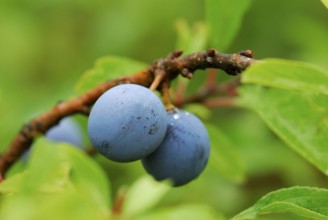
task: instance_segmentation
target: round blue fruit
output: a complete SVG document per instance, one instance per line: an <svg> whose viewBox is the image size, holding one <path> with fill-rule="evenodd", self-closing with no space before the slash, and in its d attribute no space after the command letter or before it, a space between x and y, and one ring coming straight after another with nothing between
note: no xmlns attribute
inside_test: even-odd
<svg viewBox="0 0 328 220"><path fill-rule="evenodd" d="M79 126L73 119L69 117L64 117L66 118L61 119L59 123L55 126L48 130L45 135L47 139L60 142L66 142L71 144L77 147L82 148L83 146L83 137L82 132Z"/></svg>
<svg viewBox="0 0 328 220"><path fill-rule="evenodd" d="M84 146L84 141L81 129L78 123L77 123L70 117L66 117L62 119L61 119L58 124L49 129L45 134L45 137L49 140L56 142L66 142L79 149L82 149L86 146ZM27 150L22 156L22 159L26 161L29 157L31 149ZM34 145L32 145L33 149Z"/></svg>
<svg viewBox="0 0 328 220"><path fill-rule="evenodd" d="M206 129L201 121L194 115L188 112L181 110L174 110L167 113L168 121L168 126L166 135L160 146L151 154L143 159L142 158L142 163L146 171L159 181L167 179L171 180L174 186L181 186L197 178L204 169L208 160L210 149L209 137Z"/></svg>
<svg viewBox="0 0 328 220"><path fill-rule="evenodd" d="M92 109L88 121L88 133L91 141L96 150L111 160L119 162L129 162L141 159L154 151L162 141L165 135L167 128L167 118L165 109L161 101L154 92L147 88L133 84L124 84L112 88L106 92L97 100Z"/></svg>

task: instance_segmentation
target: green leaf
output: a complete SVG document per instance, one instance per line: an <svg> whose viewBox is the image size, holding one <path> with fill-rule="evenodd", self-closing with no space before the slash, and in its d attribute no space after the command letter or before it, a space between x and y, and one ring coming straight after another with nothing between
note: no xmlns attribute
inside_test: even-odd
<svg viewBox="0 0 328 220"><path fill-rule="evenodd" d="M328 176L328 150L326 146L328 139L328 73L312 65L300 62L274 59L268 59L249 68L242 77L242 83L257 84L261 86L253 85L243 86L241 93L244 104L251 107L260 115L273 131L275 131L285 142L306 159L316 166Z"/></svg>
<svg viewBox="0 0 328 220"><path fill-rule="evenodd" d="M313 65L301 62L285 60L277 59L267 59L253 65L245 71L242 75L242 83L252 83L267 86L286 89L300 91L305 92L322 93L328 95L328 72L321 69Z"/></svg>
<svg viewBox="0 0 328 220"><path fill-rule="evenodd" d="M21 187L24 183L28 174L26 171L17 174L10 178L6 179L6 181L2 182L0 185L0 193L5 193L3 194L10 193L15 193L20 191Z"/></svg>
<svg viewBox="0 0 328 220"><path fill-rule="evenodd" d="M135 216L146 211L155 206L164 195L169 191L171 187L166 183L156 181L149 176L144 176L135 182L129 189L124 202L122 213L127 216Z"/></svg>
<svg viewBox="0 0 328 220"><path fill-rule="evenodd" d="M0 186L0 191L4 193L1 202L0 219L24 219L28 220L45 219L97 219L101 220L109 218L110 194L108 181L106 176L95 161L90 158L78 149L68 144L51 142L44 138L40 138L33 146L33 150L26 171L12 176L4 181ZM13 213L12 210L25 204L28 208L19 213ZM16 215L21 217L14 218Z"/></svg>
<svg viewBox="0 0 328 220"><path fill-rule="evenodd" d="M293 149L318 168L328 176L328 150L327 146L328 140L328 96L323 94L304 93L276 88L270 87L265 87L254 85L244 85L240 90L242 101L243 104L251 108L261 116L262 118L275 133Z"/></svg>
<svg viewBox="0 0 328 220"><path fill-rule="evenodd" d="M182 49L184 52L184 54L188 54L202 50L204 50L206 46L207 42L207 31L204 23L200 22L195 23L192 27L189 26L186 20L182 19L178 19L175 24L178 36L177 37L177 44L176 48L178 49Z"/></svg>
<svg viewBox="0 0 328 220"><path fill-rule="evenodd" d="M208 206L195 204L188 204L172 208L173 207L167 208L159 209L138 218L135 220L164 220L162 219L169 220L182 220L180 219L197 220L203 219L206 220L224 220L225 218L221 215L217 213L214 209Z"/></svg>
<svg viewBox="0 0 328 220"><path fill-rule="evenodd" d="M245 178L245 169L238 151L236 149L225 134L215 126L207 123L206 127L208 131L210 137L211 145L211 153L209 163L212 166L217 169L220 174L229 179L238 182L242 182Z"/></svg>
<svg viewBox="0 0 328 220"><path fill-rule="evenodd" d="M281 212L288 212L297 215L305 217L309 219L324 220L328 220L328 190L310 187L293 187L279 190L271 193L263 197L251 207L242 212L233 218L234 220L247 219L255 219L258 215Z"/></svg>
<svg viewBox="0 0 328 220"><path fill-rule="evenodd" d="M99 83L119 78L126 75L131 74L140 70L141 70L147 66L147 64L127 58L123 57L113 56L107 56L98 59L95 64L93 68L85 72L77 83L75 89L77 93L81 94L98 85Z"/></svg>
<svg viewBox="0 0 328 220"><path fill-rule="evenodd" d="M46 139L40 139L36 144L36 151L32 157L30 168L33 172L30 173L31 181L35 181L40 182L40 179L46 178L42 183L46 182L53 178L55 184L59 184L61 185L67 181L75 187L82 191L85 198L95 203L94 205L106 212L110 204L109 194L110 195L108 180L103 171L96 162L78 149L68 144L49 143ZM51 167L43 166L45 160ZM49 173L44 175L40 178L40 173ZM60 174L53 177L56 171ZM45 172L49 170L53 172Z"/></svg>
<svg viewBox="0 0 328 220"><path fill-rule="evenodd" d="M176 50L183 50L184 54L188 54L202 50L206 49L208 38L208 34L206 26L203 22L198 22L193 24L192 26L188 24L188 22L184 19L179 19L175 22L175 26L177 31ZM182 88L187 87L192 90L194 86L190 84L190 80L187 79L182 77L180 77L175 81L176 82L172 85L177 86ZM193 82L197 81L200 82L199 80L193 80Z"/></svg>
<svg viewBox="0 0 328 220"><path fill-rule="evenodd" d="M108 213L108 209L111 205L110 194L110 186L108 182L108 179L104 172L94 160L84 153L74 147L70 146L68 149L66 146L67 154L67 158L71 164L72 168L70 174L70 182L81 192L85 192L80 196L81 198L83 194L84 199L87 200L92 201L92 205L95 209L102 210L103 213Z"/></svg>
<svg viewBox="0 0 328 220"><path fill-rule="evenodd" d="M92 219L97 220L105 220L109 219L109 215L104 216L99 210L91 206L93 202L89 202L81 198L79 198L77 192L69 191L65 191L65 193L48 195L44 194L27 194L25 193L12 196L2 197L0 215L1 220L12 220L16 219L18 220L22 219L27 220L56 220L60 219L67 220L72 220L76 219L83 220L88 220ZM19 211L16 209L19 208Z"/></svg>
<svg viewBox="0 0 328 220"><path fill-rule="evenodd" d="M328 0L321 0L321 1L324 5L327 9L328 7Z"/></svg>
<svg viewBox="0 0 328 220"><path fill-rule="evenodd" d="M236 35L242 23L242 19L244 15L248 9L252 1L250 0L242 0L244 1L236 0L206 0L205 3L206 22L210 33L211 46L212 46L221 51L226 51Z"/></svg>

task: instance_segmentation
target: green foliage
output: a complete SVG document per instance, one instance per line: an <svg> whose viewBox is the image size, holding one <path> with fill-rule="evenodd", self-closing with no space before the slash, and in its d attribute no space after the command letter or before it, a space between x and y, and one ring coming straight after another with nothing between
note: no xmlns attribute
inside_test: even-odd
<svg viewBox="0 0 328 220"><path fill-rule="evenodd" d="M328 95L328 72L314 65L308 64L307 63L294 61L277 59L265 59L254 65L245 72L242 77L242 83L255 84L265 86L279 88L290 90L295 90L299 92L307 93L322 94Z"/></svg>
<svg viewBox="0 0 328 220"><path fill-rule="evenodd" d="M241 25L243 17L250 5L252 1L250 0L245 0L241 1L235 0L219 0L221 1L213 0L205 0L206 19L207 25L209 29L210 35L210 39L211 45L221 51L226 51L232 42L237 33L237 32Z"/></svg>
<svg viewBox="0 0 328 220"><path fill-rule="evenodd" d="M143 68L147 66L146 64L127 58L111 56L107 56L97 60L94 67L83 74L81 78L78 82L76 86L76 91L79 93L83 93L94 87L102 82L111 80L119 78L125 75L133 73L143 69Z"/></svg>
<svg viewBox="0 0 328 220"><path fill-rule="evenodd" d="M225 218L217 213L210 207L198 204L192 204L190 205L183 205L173 208L163 208L153 213L150 213L141 217L136 218L136 220L160 220L164 219L177 220L185 219L192 220L206 219L207 220L225 220Z"/></svg>
<svg viewBox="0 0 328 220"><path fill-rule="evenodd" d="M306 64L295 63L290 61L285 61L269 60L257 65L255 65L243 74L242 80L247 86L242 87L241 91L243 103L256 111L270 127L273 130L287 143L296 151L316 166L328 176L328 149L325 147L328 140L328 100L327 91L328 73L319 70Z"/></svg>
<svg viewBox="0 0 328 220"><path fill-rule="evenodd" d="M328 9L328 1L326 0L321 0L321 1Z"/></svg>
<svg viewBox="0 0 328 220"><path fill-rule="evenodd" d="M32 117L47 110L59 100L64 100L71 96L73 83L77 81L75 91L81 94L104 81L121 77L143 69L147 64L134 59L149 62L175 49L183 49L185 54L213 47L223 52L229 51L234 52L248 48L254 50L256 59L271 56L280 57L285 59L267 59L253 66L243 73L239 102L243 108L212 110L198 103L183 107L196 114L206 123L211 140L211 154L207 168L199 178L186 186L179 188L171 188L165 183L158 183L144 173L140 163L120 164L109 162L97 154L93 159L77 149L62 143L56 144L41 138L35 143L29 161L20 161L0 185L0 220L77 219L134 219L138 220L159 219L220 219L238 214L235 219L327 219L328 195L327 191L328 157L328 97L327 46L325 42L328 37L327 23L328 13L319 1L280 0L272 1L231 0L181 1L167 0L164 5L152 0L128 1L113 0L105 1L24 1L6 0L0 2L1 31L0 36L0 131L1 152L5 149L22 124ZM190 81L179 78L172 83L178 87L188 86L186 95L194 93L205 80L206 72L200 72ZM112 196L123 190L121 211L112 216ZM321 188L301 187L281 188L296 185L316 186ZM219 82L231 78L219 75ZM256 199L267 194L253 205ZM328 1L320 0L327 7ZM89 68L81 77L81 72Z"/></svg>
<svg viewBox="0 0 328 220"><path fill-rule="evenodd" d="M255 219L259 215L281 212L288 212L311 219L322 220L328 219L328 210L327 206L328 200L328 190L310 187L292 187L275 191L263 197L251 207L247 209L233 218L234 220L249 219Z"/></svg>
<svg viewBox="0 0 328 220"><path fill-rule="evenodd" d="M79 150L67 144L55 144L41 138L34 146L32 154L25 171L17 174L7 179L0 186L0 191L2 194L2 208L0 214L0 219L32 219L34 220L41 219L108 219L109 215L108 207L110 206L110 190L108 181L102 170L98 164ZM17 212L17 207L21 206L25 208Z"/></svg>
<svg viewBox="0 0 328 220"><path fill-rule="evenodd" d="M181 19L177 21L176 20L177 39L176 48L178 49L182 49L184 52L184 54L191 54L189 53L200 51L205 49L206 47L208 37L207 35L207 31L205 26L204 23L200 22L195 23L194 25L190 27L190 26L187 22L187 21Z"/></svg>
<svg viewBox="0 0 328 220"><path fill-rule="evenodd" d="M125 199L122 211L122 214L131 217L136 216L143 213L143 212L152 208L156 205L163 196L167 193L170 188L168 184L159 183L154 181L151 177L147 176L141 178L134 183L129 189Z"/></svg>
<svg viewBox="0 0 328 220"><path fill-rule="evenodd" d="M160 183L148 176L144 176L135 181L128 189L123 188L124 193L123 191L123 202L121 216L124 219L149 220L147 219L168 219L172 220L177 219L185 219L183 218L193 219L224 220L225 218L211 207L206 205L200 204L186 204L177 206L165 207L158 208L156 207L166 194L172 189L167 182Z"/></svg>
<svg viewBox="0 0 328 220"><path fill-rule="evenodd" d="M242 160L238 152L232 144L228 137L216 126L209 124L206 127L209 133L211 144L211 154L209 164L214 167L215 167L218 172L223 176L231 180L238 182L242 182L245 178L245 169L243 165Z"/></svg>

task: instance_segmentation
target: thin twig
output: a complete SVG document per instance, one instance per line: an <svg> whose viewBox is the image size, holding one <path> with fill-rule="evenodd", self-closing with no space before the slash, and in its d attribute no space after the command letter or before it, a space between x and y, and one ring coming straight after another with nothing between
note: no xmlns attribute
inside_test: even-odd
<svg viewBox="0 0 328 220"><path fill-rule="evenodd" d="M208 72L207 76L206 81L205 83L207 88L212 88L216 86L217 74L217 69L212 69L212 68L208 70Z"/></svg>
<svg viewBox="0 0 328 220"><path fill-rule="evenodd" d="M209 108L216 108L221 107L234 106L235 102L235 101L234 97L218 97L216 98L208 99L201 102L203 105Z"/></svg>
<svg viewBox="0 0 328 220"><path fill-rule="evenodd" d="M240 80L241 79L237 78L234 80L223 84L210 86L206 83L196 92L191 96L177 99L173 102L176 107L180 107L191 103L206 103L211 97L219 95L228 95L230 99L237 95L237 88L240 83ZM221 98L226 98L224 97L218 97Z"/></svg>

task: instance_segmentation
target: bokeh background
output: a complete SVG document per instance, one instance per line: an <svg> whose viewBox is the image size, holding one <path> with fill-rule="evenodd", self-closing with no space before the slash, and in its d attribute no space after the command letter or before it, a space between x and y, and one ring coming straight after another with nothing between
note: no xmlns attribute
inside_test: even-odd
<svg viewBox="0 0 328 220"><path fill-rule="evenodd" d="M204 1L174 0L159 1L145 0L45 0L0 0L0 150L5 149L19 128L33 116L48 109L57 102L74 96L74 86L83 72L92 67L97 58L107 55L115 55L124 56L149 63L177 48L177 25L182 21L192 24L204 20ZM189 186L172 190L161 205L165 205L188 201L203 202L212 206L229 216L241 211L266 193L279 188L296 185L327 186L327 178L282 143L263 123L256 115L248 111L236 109L219 109L214 112L215 118L240 154L245 165L246 178L241 182L232 181L217 174L213 168L208 167L203 176ZM306 61L327 69L328 33L328 12L320 1L279 0L273 1L253 0L251 7L245 15L238 35L226 52L236 52L243 49L252 49L256 59L274 57ZM135 163L123 165L109 162L100 157L97 158L107 171L114 191L123 184L129 184L143 173L139 164ZM85 124L84 119L80 118L81 124Z"/></svg>

